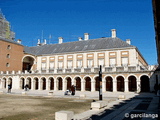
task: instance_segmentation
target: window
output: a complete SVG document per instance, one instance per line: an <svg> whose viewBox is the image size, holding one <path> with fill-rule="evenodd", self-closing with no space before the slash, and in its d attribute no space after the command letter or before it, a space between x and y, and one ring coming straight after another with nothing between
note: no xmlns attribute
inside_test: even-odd
<svg viewBox="0 0 160 120"><path fill-rule="evenodd" d="M11 65L8 63L6 63L6 67L9 67Z"/></svg>
<svg viewBox="0 0 160 120"><path fill-rule="evenodd" d="M77 67L80 68L82 67L82 60L78 60L77 63Z"/></svg>
<svg viewBox="0 0 160 120"><path fill-rule="evenodd" d="M11 49L11 46L9 45L8 44L7 49Z"/></svg>
<svg viewBox="0 0 160 120"><path fill-rule="evenodd" d="M45 70L46 68L46 63L42 63L42 70Z"/></svg>
<svg viewBox="0 0 160 120"><path fill-rule="evenodd" d="M88 60L88 67L92 67L93 65L93 60Z"/></svg>
<svg viewBox="0 0 160 120"><path fill-rule="evenodd" d="M62 68L63 64L63 62L58 62L58 68Z"/></svg>
<svg viewBox="0 0 160 120"><path fill-rule="evenodd" d="M110 58L109 63L110 61L110 66L115 66L116 64L116 59L114 58Z"/></svg>
<svg viewBox="0 0 160 120"><path fill-rule="evenodd" d="M50 62L50 69L54 69L54 62Z"/></svg>
<svg viewBox="0 0 160 120"><path fill-rule="evenodd" d="M104 59L98 59L98 65L101 66L99 65L104 66Z"/></svg>
<svg viewBox="0 0 160 120"><path fill-rule="evenodd" d="M67 61L67 64L68 68L72 68L72 61Z"/></svg>
<svg viewBox="0 0 160 120"><path fill-rule="evenodd" d="M10 58L10 54L6 54L8 55L5 57Z"/></svg>
<svg viewBox="0 0 160 120"><path fill-rule="evenodd" d="M126 57L124 58L122 58L122 64L123 66L127 66L128 64L128 58Z"/></svg>

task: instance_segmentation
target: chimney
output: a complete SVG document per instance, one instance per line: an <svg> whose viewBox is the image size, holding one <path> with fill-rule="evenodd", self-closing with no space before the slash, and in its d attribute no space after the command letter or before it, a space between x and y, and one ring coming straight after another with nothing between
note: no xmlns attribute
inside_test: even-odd
<svg viewBox="0 0 160 120"><path fill-rule="evenodd" d="M89 33L84 33L84 40L89 40Z"/></svg>
<svg viewBox="0 0 160 120"><path fill-rule="evenodd" d="M21 40L19 39L18 38L17 43L21 44Z"/></svg>
<svg viewBox="0 0 160 120"><path fill-rule="evenodd" d="M37 46L41 46L41 43L39 38L38 41Z"/></svg>
<svg viewBox="0 0 160 120"><path fill-rule="evenodd" d="M130 39L126 39L126 44L127 42L130 46L131 43L131 40Z"/></svg>
<svg viewBox="0 0 160 120"><path fill-rule="evenodd" d="M112 30L112 36L110 37L115 38L116 38L116 29L112 29L111 32Z"/></svg>
<svg viewBox="0 0 160 120"><path fill-rule="evenodd" d="M44 44L47 44L47 40L45 38L44 40Z"/></svg>
<svg viewBox="0 0 160 120"><path fill-rule="evenodd" d="M63 43L63 38L61 37L57 38L59 39L59 44Z"/></svg>
<svg viewBox="0 0 160 120"><path fill-rule="evenodd" d="M82 37L78 37L79 41L82 41Z"/></svg>

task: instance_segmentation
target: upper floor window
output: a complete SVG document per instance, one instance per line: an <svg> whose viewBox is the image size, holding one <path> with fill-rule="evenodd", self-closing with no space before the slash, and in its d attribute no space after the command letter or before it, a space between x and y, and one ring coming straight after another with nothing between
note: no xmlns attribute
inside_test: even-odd
<svg viewBox="0 0 160 120"><path fill-rule="evenodd" d="M9 45L8 44L7 49L11 49L11 45Z"/></svg>
<svg viewBox="0 0 160 120"><path fill-rule="evenodd" d="M8 63L6 63L6 67L9 67L11 65Z"/></svg>
<svg viewBox="0 0 160 120"><path fill-rule="evenodd" d="M82 60L78 60L77 63L77 67L80 68L82 67Z"/></svg>
<svg viewBox="0 0 160 120"><path fill-rule="evenodd" d="M92 67L93 65L93 60L88 60L88 67Z"/></svg>
<svg viewBox="0 0 160 120"><path fill-rule="evenodd" d="M122 59L122 64L123 66L128 65L128 59L129 58L125 57L123 58Z"/></svg>
<svg viewBox="0 0 160 120"><path fill-rule="evenodd" d="M46 68L46 63L42 63L42 70L45 70Z"/></svg>
<svg viewBox="0 0 160 120"><path fill-rule="evenodd" d="M54 69L54 62L50 62L50 69Z"/></svg>
<svg viewBox="0 0 160 120"><path fill-rule="evenodd" d="M5 57L10 58L10 54L6 54L8 55Z"/></svg>
<svg viewBox="0 0 160 120"><path fill-rule="evenodd" d="M110 58L109 61L110 62L109 65L111 66L115 66L116 64L116 59L114 58Z"/></svg>
<svg viewBox="0 0 160 120"><path fill-rule="evenodd" d="M72 68L72 61L67 61L68 66L67 64L68 68Z"/></svg>
<svg viewBox="0 0 160 120"><path fill-rule="evenodd" d="M58 64L58 68L62 68L63 66L63 62L59 61Z"/></svg>
<svg viewBox="0 0 160 120"><path fill-rule="evenodd" d="M99 65L104 66L104 59L98 59L98 65L101 66Z"/></svg>

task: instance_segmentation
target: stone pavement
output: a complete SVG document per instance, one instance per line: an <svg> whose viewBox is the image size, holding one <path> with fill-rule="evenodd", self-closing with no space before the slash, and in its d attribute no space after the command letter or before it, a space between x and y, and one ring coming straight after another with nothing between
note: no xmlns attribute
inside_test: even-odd
<svg viewBox="0 0 160 120"><path fill-rule="evenodd" d="M118 100L113 102L108 105L104 111L98 114L92 115L89 120L157 120L155 119L159 120L158 114L159 112L159 97L152 93L140 93L140 94L130 99L124 100Z"/></svg>
<svg viewBox="0 0 160 120"><path fill-rule="evenodd" d="M152 93L142 93L138 94L133 92L104 92L103 95L103 101L105 101L110 100L110 101L107 106L99 110L90 110L83 112L85 113L75 114L74 116L74 120L155 120L157 119L158 120L158 115L160 108L160 106L159 101L160 103L159 97ZM90 92L88 91L84 92L76 91L76 92L75 96L65 96L63 91L52 91L53 93L53 97L68 98L80 98L80 95L85 95L86 97L82 99L89 99L98 100L99 91L94 92ZM28 90L30 91L26 91L27 95L34 96L48 96L49 90ZM22 94L23 91L24 93L24 90L13 90L12 89L11 94ZM118 96L120 95L125 95L125 99L123 100L118 100ZM7 93L7 90L5 89L0 89L0 91L3 91L3 93Z"/></svg>

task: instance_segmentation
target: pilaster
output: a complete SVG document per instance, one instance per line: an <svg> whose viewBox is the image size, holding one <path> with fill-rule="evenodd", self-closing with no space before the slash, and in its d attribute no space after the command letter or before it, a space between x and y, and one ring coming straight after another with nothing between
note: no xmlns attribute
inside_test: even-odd
<svg viewBox="0 0 160 120"><path fill-rule="evenodd" d="M124 84L124 92L129 92L128 87L129 89L128 85L128 81L129 80L125 79Z"/></svg>

